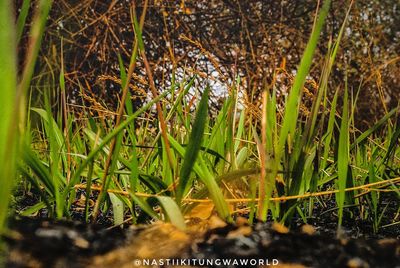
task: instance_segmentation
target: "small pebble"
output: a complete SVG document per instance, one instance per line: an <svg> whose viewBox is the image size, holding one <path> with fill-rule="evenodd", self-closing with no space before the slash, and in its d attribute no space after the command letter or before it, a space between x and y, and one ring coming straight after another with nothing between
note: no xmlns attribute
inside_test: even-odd
<svg viewBox="0 0 400 268"><path fill-rule="evenodd" d="M217 216L211 216L211 218L209 220L209 228L212 229L222 228L228 225L227 224L227 223Z"/></svg>
<svg viewBox="0 0 400 268"><path fill-rule="evenodd" d="M347 263L347 267L350 268L368 268L370 267L368 263L361 259L357 257L355 258L350 259Z"/></svg>
<svg viewBox="0 0 400 268"><path fill-rule="evenodd" d="M236 225L239 226L248 226L249 224L248 219L243 217L238 217L236 220Z"/></svg>
<svg viewBox="0 0 400 268"><path fill-rule="evenodd" d="M301 227L301 232L305 234L312 235L314 235L316 232L315 228L312 225L306 224L302 226Z"/></svg>
<svg viewBox="0 0 400 268"><path fill-rule="evenodd" d="M228 233L227 238L235 238L241 236L249 236L252 232L252 228L249 226L242 226L238 228L237 229L232 231Z"/></svg>
<svg viewBox="0 0 400 268"><path fill-rule="evenodd" d="M285 226L279 223L275 223L277 222L273 223L272 228L275 231L279 233L284 234L289 233L289 229Z"/></svg>

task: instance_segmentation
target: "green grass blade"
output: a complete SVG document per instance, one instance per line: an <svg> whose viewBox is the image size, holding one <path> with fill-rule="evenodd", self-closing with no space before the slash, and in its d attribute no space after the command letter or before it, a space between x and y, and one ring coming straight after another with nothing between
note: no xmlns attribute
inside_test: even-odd
<svg viewBox="0 0 400 268"><path fill-rule="evenodd" d="M351 150L352 149L358 144L364 141L373 133L378 129L384 125L394 114L400 110L397 108L395 108L385 115L375 124L370 128L361 134L355 141L351 146Z"/></svg>
<svg viewBox="0 0 400 268"><path fill-rule="evenodd" d="M159 219L158 215L156 214L148 203L141 198L132 193L130 193L130 195L133 201L140 206L140 207L143 211L154 219Z"/></svg>
<svg viewBox="0 0 400 268"><path fill-rule="evenodd" d="M157 196L157 198L161 204L161 205L166 213L170 222L178 228L184 231L186 228L185 220L183 216L179 207L172 198L165 196Z"/></svg>
<svg viewBox="0 0 400 268"><path fill-rule="evenodd" d="M45 202L38 202L40 203L36 203L36 204L24 209L19 215L24 216L32 216L32 214L36 213L40 210L47 207L45 206L47 206Z"/></svg>
<svg viewBox="0 0 400 268"><path fill-rule="evenodd" d="M177 199L179 204L185 192L190 182L189 178L198 154L200 150L204 133L205 125L208 113L208 101L209 87L207 87L204 92L200 102L190 136L189 142L186 149L182 166L180 172L180 177L177 194Z"/></svg>
<svg viewBox="0 0 400 268"><path fill-rule="evenodd" d="M30 0L23 0L23 1L17 21L16 28L17 37L16 35L17 41L18 44L22 36L24 28L26 24L26 19L28 15L31 2Z"/></svg>
<svg viewBox="0 0 400 268"><path fill-rule="evenodd" d="M59 128L57 123L52 116L51 111L47 111L43 109L37 108L31 108L31 110L35 112L43 119L46 131L47 137L48 138L54 139L55 142L54 146L57 146L59 150L60 157L62 158L63 164L65 166L67 166L67 161L65 144L65 140L64 135L61 129Z"/></svg>
<svg viewBox="0 0 400 268"><path fill-rule="evenodd" d="M26 93L30 84L34 71L36 60L39 53L40 48L42 39L48 15L50 11L52 4L52 0L39 0L38 3L33 20L30 32L29 48L26 55L25 63L24 68L20 82L18 86L18 90L21 97L23 97Z"/></svg>
<svg viewBox="0 0 400 268"><path fill-rule="evenodd" d="M122 225L124 220L124 205L122 201L120 200L118 196L112 193L109 193L109 196L112 204L113 210L114 225Z"/></svg>
<svg viewBox="0 0 400 268"><path fill-rule="evenodd" d="M107 174L108 179L106 180L105 181L104 189L103 193L99 193L98 200L98 201L100 205L103 203L104 199L106 196L107 190L110 188L111 180L117 167L119 155L122 143L122 133L118 133L115 138L115 145L114 150L112 153L111 159L111 163ZM114 199L113 208L119 209L119 207L120 203L118 201ZM114 217L115 223L117 226L119 223L120 219L118 215L117 214L118 218ZM103 172L107 172L108 171L103 171ZM117 213L119 213L118 210Z"/></svg>
<svg viewBox="0 0 400 268"><path fill-rule="evenodd" d="M32 172L30 172L23 167L21 165L19 168L19 171L23 177L24 176L28 181L30 181L34 189L35 187L37 191L38 191L40 196L41 196L44 203L47 207L50 212L52 212L53 209L51 204L54 200L53 195L49 190L50 189L45 188L46 191L43 191L39 182L32 174ZM50 197L49 195L50 193Z"/></svg>
<svg viewBox="0 0 400 268"><path fill-rule="evenodd" d="M15 117L16 107L17 65L14 19L12 8L14 1L1 0L0 3L0 87L1 91L0 106L0 194L0 232L2 232L3 228L8 212L9 199L16 174L16 161L18 145L18 138L19 136L17 126L19 117Z"/></svg>
<svg viewBox="0 0 400 268"><path fill-rule="evenodd" d="M323 139L324 148L323 151L323 157L321 165L321 169L323 170L326 168L327 162L329 156L333 134L333 132L335 124L335 118L336 108L338 96L338 91L336 91L336 92L333 99L331 104L328 122L328 125L327 130L322 139Z"/></svg>
<svg viewBox="0 0 400 268"><path fill-rule="evenodd" d="M301 60L295 80L287 101L283 120L283 124L281 130L279 138L279 142L277 154L280 155L283 151L289 134L294 135L298 116L299 104L301 97L303 87L307 76L309 72L320 34L328 13L331 1L329 0L325 0L320 12L317 22L309 40L306 47Z"/></svg>
<svg viewBox="0 0 400 268"><path fill-rule="evenodd" d="M244 110L242 111L241 111L239 119L238 128L237 126L236 140L234 145L234 149L235 153L237 152L240 144L240 140L242 139L242 136L244 132L245 126L245 110Z"/></svg>
<svg viewBox="0 0 400 268"><path fill-rule="evenodd" d="M200 155L199 155L197 160L193 166L193 171L197 174L200 179L205 185L215 205L220 217L228 221L232 221L230 214L228 206L224 199L224 197L220 188L217 183L215 178L209 169ZM172 136L168 135L169 141L173 149L183 158L185 154L185 150Z"/></svg>
<svg viewBox="0 0 400 268"><path fill-rule="evenodd" d="M223 183L221 182L229 183L239 179L246 176L254 176L259 174L260 173L260 169L255 168L253 169L244 169L232 171L225 174L219 176L215 179L218 184ZM207 187L203 188L202 188L192 196L196 199L201 199L207 197L207 196L209 192ZM189 209L195 207L193 206L188 206L188 210L187 208L186 211L191 210Z"/></svg>
<svg viewBox="0 0 400 268"><path fill-rule="evenodd" d="M132 134L130 138L132 145L132 149L131 147L132 152L131 155L132 153L131 159L129 163L129 167L131 171L130 180L130 188L132 192L135 192L137 187L137 185L139 178L139 166L136 149L136 140L134 135Z"/></svg>
<svg viewBox="0 0 400 268"><path fill-rule="evenodd" d="M135 36L137 40L138 44L138 46L140 51L144 51L145 48L142 35L142 27L140 27L140 24L138 20L137 19L136 12L132 12L132 17L131 15L132 20L133 28L134 26Z"/></svg>
<svg viewBox="0 0 400 268"><path fill-rule="evenodd" d="M339 141L337 158L338 172L338 185L339 191L337 199L337 203L339 208L339 226L341 226L343 217L343 210L345 199L345 190L347 182L349 159L349 129L348 96L347 89L346 87L344 98L342 118L339 137Z"/></svg>
<svg viewBox="0 0 400 268"><path fill-rule="evenodd" d="M92 178L94 166L94 161L90 161L92 162L89 165L88 174L86 180L85 201L85 219L86 223L89 223L89 217L90 199L91 192Z"/></svg>
<svg viewBox="0 0 400 268"><path fill-rule="evenodd" d="M399 144L400 134L400 125L396 125L396 129L394 133L391 135L390 140L389 146L386 153L384 158L386 163L388 163L389 159L396 153L396 146L397 148Z"/></svg>
<svg viewBox="0 0 400 268"><path fill-rule="evenodd" d="M45 186L46 190L50 193L52 197L55 197L56 193L58 190L54 184L53 178L52 177L48 169L40 160L32 150L29 145L25 145L23 148L22 153L22 158L24 162L33 172L37 177L41 183Z"/></svg>

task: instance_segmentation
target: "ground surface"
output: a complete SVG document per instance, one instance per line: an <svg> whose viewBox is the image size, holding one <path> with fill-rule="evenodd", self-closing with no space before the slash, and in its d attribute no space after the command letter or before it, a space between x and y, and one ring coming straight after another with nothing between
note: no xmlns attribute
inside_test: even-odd
<svg viewBox="0 0 400 268"><path fill-rule="evenodd" d="M400 267L400 253L399 232L391 237L363 239L365 236L350 229L341 232L339 236L326 233L324 228L303 225L296 231L289 232L285 227L268 223L259 223L249 226L244 219L239 218L235 225L228 225L214 216L206 221L192 222L186 232L180 231L170 224L158 223L152 225L131 227L123 229L117 228L108 229L103 227L86 225L76 222L55 222L50 220L25 218L14 220L11 225L12 232L5 239L9 249L6 259L6 267L134 267L141 266L138 260L175 258L179 259L214 260L223 259L234 260L263 260L272 264L275 259L280 263L276 267ZM236 265L216 265L213 267L240 267ZM350 236L360 236L354 239Z"/></svg>

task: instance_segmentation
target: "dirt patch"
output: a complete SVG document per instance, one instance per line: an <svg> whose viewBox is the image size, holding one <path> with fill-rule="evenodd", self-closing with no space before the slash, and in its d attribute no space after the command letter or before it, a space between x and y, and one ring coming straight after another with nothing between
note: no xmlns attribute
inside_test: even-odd
<svg viewBox="0 0 400 268"><path fill-rule="evenodd" d="M6 267L133 267L137 260L149 259L164 260L168 259L181 260L197 260L186 267L239 267L235 265L221 265L216 260L242 261L247 260L270 260L270 266L275 259L282 267L399 267L400 259L400 244L398 239L389 237L381 239L350 238L343 231L339 237L321 233L317 228L310 225L304 225L296 231L290 231L282 225L267 223L256 223L250 227L243 219L238 219L236 224L226 224L219 221L218 225L209 225L207 231L200 231L195 228L190 228L186 232L179 230L170 224L158 223L147 226L137 226L124 229L116 228L108 229L99 226L85 225L80 223L63 221L54 221L23 218L13 222L12 231L5 239L9 249L6 255ZM201 265L200 260L209 260L209 263L218 263L219 265ZM165 263L157 267L170 267Z"/></svg>

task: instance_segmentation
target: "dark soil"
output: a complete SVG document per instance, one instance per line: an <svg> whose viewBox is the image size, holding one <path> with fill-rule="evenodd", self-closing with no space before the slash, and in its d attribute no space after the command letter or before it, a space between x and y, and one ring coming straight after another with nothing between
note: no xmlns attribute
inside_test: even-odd
<svg viewBox="0 0 400 268"><path fill-rule="evenodd" d="M84 224L83 212L73 205L71 214L73 221L57 221L46 218L47 210L42 208L36 218L16 217L9 222L10 231L3 238L7 248L4 252L5 267L131 267L134 261L140 259L164 259L168 258L205 260L229 259L278 261L281 267L393 267L400 267L400 224L378 229L377 233L373 232L371 220L361 220L355 209L345 208L345 215L352 213L352 217L346 217L339 232L337 226L336 203L328 200L323 203L314 204L313 216L307 219L308 225L304 224L298 215L293 215L290 233L286 227L268 222L256 222L250 226L246 218L238 217L235 224L227 224L215 216L207 220L192 218L188 223L188 230L183 232L168 224L147 224L121 227L112 227L112 215L101 214L96 224ZM386 208L380 225L396 222L399 203L396 195L384 195L381 199L381 206ZM22 210L35 202L34 195L16 195L21 197L14 203L17 211ZM215 267L237 267L237 265L215 265ZM193 263L186 267L194 267ZM203 267L213 267L211 264Z"/></svg>
<svg viewBox="0 0 400 268"><path fill-rule="evenodd" d="M227 225L220 221L219 225L210 224L205 232L194 231L184 232L178 230L169 224L159 224L148 226L108 229L103 226L86 225L78 222L56 221L40 219L21 218L13 220L10 225L12 230L4 239L8 247L8 252L6 256L6 267L132 267L133 260L146 258L209 259L251 259L278 260L281 267L400 267L400 249L399 236L379 239L351 238L351 229L341 233L339 237L321 232L321 228L306 225L294 231L290 232L283 226L266 223L256 223L251 227L247 225L243 219L238 219L237 224ZM231 265L221 266L217 267L238 267Z"/></svg>
<svg viewBox="0 0 400 268"><path fill-rule="evenodd" d="M321 234L313 233L315 229L310 228L311 232L309 232L306 226L303 231L291 232L287 233L271 228L268 223L258 223L253 226L252 232L247 236L238 236L230 239L226 228L211 231L204 239L203 241L197 244L197 251L191 253L191 256L198 258L236 258L277 259L281 262L302 264L306 267L396 267L400 262L400 245L398 240L394 239L369 240L345 238L343 237L339 239L331 236Z"/></svg>

